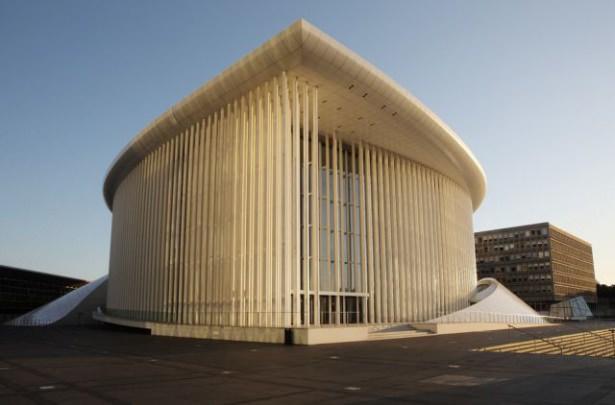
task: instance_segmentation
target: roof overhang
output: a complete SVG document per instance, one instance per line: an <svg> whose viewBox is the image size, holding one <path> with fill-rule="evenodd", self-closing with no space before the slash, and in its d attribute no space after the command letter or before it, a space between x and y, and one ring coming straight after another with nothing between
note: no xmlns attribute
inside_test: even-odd
<svg viewBox="0 0 615 405"><path fill-rule="evenodd" d="M213 113L260 84L285 71L291 77L295 76L319 87L320 130L329 133L336 132L340 138L355 141L361 140L394 152L427 166L451 178L468 191L471 197L474 209L478 208L484 197L486 189L486 178L482 168L472 153L459 137L439 118L406 90L358 55L304 20L299 20L244 57L165 112L139 133L121 152L112 164L106 176L103 192L107 205L112 209L114 193L123 179L145 156L189 126Z"/></svg>

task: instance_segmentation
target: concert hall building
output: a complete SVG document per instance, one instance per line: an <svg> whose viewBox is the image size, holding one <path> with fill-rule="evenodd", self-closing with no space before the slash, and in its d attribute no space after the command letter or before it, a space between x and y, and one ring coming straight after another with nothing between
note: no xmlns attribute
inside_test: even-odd
<svg viewBox="0 0 615 405"><path fill-rule="evenodd" d="M112 164L104 184L104 198L113 215L107 303L101 318L108 322L150 328L154 334L275 342L306 342L350 340L379 325L425 321L466 307L477 280L472 216L485 195L485 174L470 150L452 130L417 99L368 62L304 20L299 20L228 68L154 120L129 143Z"/></svg>

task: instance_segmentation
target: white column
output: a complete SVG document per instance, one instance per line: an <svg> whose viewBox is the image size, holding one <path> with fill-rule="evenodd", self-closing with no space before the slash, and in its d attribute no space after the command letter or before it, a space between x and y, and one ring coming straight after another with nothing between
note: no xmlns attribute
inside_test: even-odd
<svg viewBox="0 0 615 405"><path fill-rule="evenodd" d="M264 222L265 242L264 259L265 263L264 272L265 277L263 294L264 304L264 326L272 326L272 273L274 264L273 245L273 194L274 190L273 185L273 142L271 97L271 93L269 83L266 83L264 87L265 96L264 97L265 106L264 111L264 141L265 145L264 162L265 186L265 204L263 214L265 214Z"/></svg>
<svg viewBox="0 0 615 405"><path fill-rule="evenodd" d="M303 196L302 200L303 204L303 249L302 270L303 292L303 315L304 325L309 325L310 301L309 264L310 252L309 213L309 120L308 85L303 82L302 89L302 140L303 150L302 154Z"/></svg>
<svg viewBox="0 0 615 405"><path fill-rule="evenodd" d="M282 74L282 104L283 124L282 141L284 149L284 215L284 231L283 242L285 246L284 253L284 281L283 285L284 293L284 310L283 327L289 327L292 325L291 306L291 299L292 279L296 270L294 265L293 254L294 245L293 219L295 216L295 210L293 204L293 197L294 193L293 182L293 178L294 172L293 167L292 152L293 140L291 130L291 118L288 81L285 71Z"/></svg>
<svg viewBox="0 0 615 405"><path fill-rule="evenodd" d="M318 87L312 87L312 100L311 115L312 119L311 132L311 161L312 165L311 176L311 198L312 220L311 219L312 231L311 268L312 277L311 280L312 289L314 294L314 323L316 327L320 324L320 310L319 301L320 283L319 279L320 267L319 247L320 225L320 220L319 216L320 208L319 192L320 176L319 142L318 137Z"/></svg>
<svg viewBox="0 0 615 405"><path fill-rule="evenodd" d="M293 136L294 162L294 174L295 190L294 197L296 213L294 220L295 237L294 238L295 272L294 285L294 295L295 301L293 318L295 326L301 326L300 298L301 282L300 278L302 265L301 254L301 218L302 214L301 209L301 190L300 179L302 167L301 168L300 127L300 111L298 85L298 79L294 77L293 84L292 107Z"/></svg>
<svg viewBox="0 0 615 405"><path fill-rule="evenodd" d="M338 164L339 155L338 150L339 144L335 133L334 132L332 143L332 157L333 187L333 227L334 249L334 276L335 306L335 324L340 325L340 318L341 304L339 295L341 290L341 263L340 240L339 232L340 226L339 187L339 175L340 171Z"/></svg>
<svg viewBox="0 0 615 405"><path fill-rule="evenodd" d="M369 293L367 254L367 231L365 211L366 209L366 195L365 158L365 152L362 141L358 146L359 184L359 200L360 246L361 270L362 284L361 292L365 293ZM368 298L362 298L361 301L363 317L361 322L366 323L371 319L367 303L372 301Z"/></svg>

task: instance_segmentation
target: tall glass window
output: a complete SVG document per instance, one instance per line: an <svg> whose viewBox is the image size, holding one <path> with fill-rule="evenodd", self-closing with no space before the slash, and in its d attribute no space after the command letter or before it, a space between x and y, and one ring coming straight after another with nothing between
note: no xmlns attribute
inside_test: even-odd
<svg viewBox="0 0 615 405"><path fill-rule="evenodd" d="M358 294L363 292L361 282L360 221L360 180L358 165L358 151L352 146L338 142L336 146L331 138L320 137L319 142L318 157L308 156L308 163L304 164L305 154L301 152L301 219L302 239L306 237L306 225L310 241L301 242L302 256L302 279L305 271L311 281L309 261L312 250L311 243L311 233L314 229L310 206L306 215L303 210L304 204L311 205L312 183L311 185L312 162L317 162L319 166L318 193L318 204L319 222L318 226L319 268L318 280L320 315L320 324L335 323L338 316L340 323L353 323L360 322L361 298ZM307 175L308 198L305 198L303 185ZM310 285L310 294L315 294L314 286Z"/></svg>

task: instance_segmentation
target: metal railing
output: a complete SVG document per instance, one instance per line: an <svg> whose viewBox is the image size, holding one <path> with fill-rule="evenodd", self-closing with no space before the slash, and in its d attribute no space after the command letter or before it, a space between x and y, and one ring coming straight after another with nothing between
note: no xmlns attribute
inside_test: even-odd
<svg viewBox="0 0 615 405"><path fill-rule="evenodd" d="M520 324L544 324L554 322L560 322L564 320L562 318L543 315L519 314L488 311L464 311L455 313L443 315L431 320L443 323L500 323L504 323L509 324L513 323Z"/></svg>
<svg viewBox="0 0 615 405"><path fill-rule="evenodd" d="M596 352L596 346L591 344L590 348L593 350L588 350L586 338L588 336L592 336L605 342L604 345L599 347L598 350L605 348L608 344L612 349L612 353L611 357L615 358L615 328L603 329L611 332L611 339L604 336L593 331L585 330L569 324L566 326L570 326L580 332L577 332L583 340L583 344L580 348L566 343L566 338L575 335L567 335L548 337L543 337L514 326L515 325L508 324L509 330L513 330L532 338L534 342L534 350L537 350L537 342L541 341L558 349L561 355L563 355L565 351L575 355L589 355Z"/></svg>
<svg viewBox="0 0 615 405"><path fill-rule="evenodd" d="M581 333L587 333L611 343L611 339L609 339L591 330L579 328L573 323L569 323L566 325L577 331ZM613 331L613 328L609 330Z"/></svg>
<svg viewBox="0 0 615 405"><path fill-rule="evenodd" d="M548 338L544 338L541 336L537 335L516 327L514 325L508 324L508 327L516 331L531 337L535 341L540 340L560 350L560 355L563 355L564 347L560 344L558 344L552 341ZM536 345L535 343L534 349L536 350Z"/></svg>
<svg viewBox="0 0 615 405"><path fill-rule="evenodd" d="M577 327L574 323L569 323L566 325L582 334L585 339L585 334L598 338L606 342L605 345L610 344L612 347L613 354L611 356L615 358L615 329L611 328L605 329L602 330L609 330L611 333L611 337L610 339L600 334L593 331L593 330L584 329Z"/></svg>

